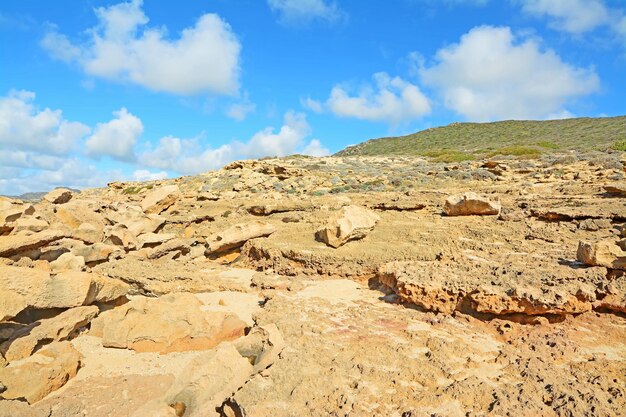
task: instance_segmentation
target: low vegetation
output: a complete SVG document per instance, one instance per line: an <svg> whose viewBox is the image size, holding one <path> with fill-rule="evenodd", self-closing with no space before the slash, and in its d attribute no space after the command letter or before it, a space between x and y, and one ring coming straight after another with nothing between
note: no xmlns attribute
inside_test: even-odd
<svg viewBox="0 0 626 417"><path fill-rule="evenodd" d="M413 155L421 155L440 162L456 162L497 155L510 155L522 158L533 158L545 153L566 149L585 151L614 149L620 151L626 150L626 116L606 118L583 118L543 121L506 121L490 123L453 123L447 126L429 129L406 136L375 139L347 148L337 153L337 156Z"/></svg>

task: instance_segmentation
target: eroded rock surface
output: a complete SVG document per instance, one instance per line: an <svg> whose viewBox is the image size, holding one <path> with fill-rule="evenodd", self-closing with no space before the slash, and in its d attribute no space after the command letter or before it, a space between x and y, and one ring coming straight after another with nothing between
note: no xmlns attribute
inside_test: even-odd
<svg viewBox="0 0 626 417"><path fill-rule="evenodd" d="M623 155L570 153L527 160L504 158L444 164L411 157L314 158L301 157L235 162L220 170L173 180L109 184L105 189L82 190L65 203L28 203L0 197L0 398L0 417L221 416L446 416L569 415L618 416L626 409L626 272L624 268L626 200L619 190L624 180Z"/></svg>

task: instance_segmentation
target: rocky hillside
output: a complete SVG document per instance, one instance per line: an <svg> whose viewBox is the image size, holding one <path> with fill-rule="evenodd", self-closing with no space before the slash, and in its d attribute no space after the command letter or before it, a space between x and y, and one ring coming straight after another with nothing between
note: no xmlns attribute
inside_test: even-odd
<svg viewBox="0 0 626 417"><path fill-rule="evenodd" d="M416 155L429 157L442 162L455 162L499 155L507 155L533 157L546 153L561 152L565 150L577 150L581 151L614 149L626 152L626 116L608 118L583 118L541 121L506 121L490 123L454 123L447 126L429 129L406 136L375 139L347 148L337 153L336 156Z"/></svg>
<svg viewBox="0 0 626 417"><path fill-rule="evenodd" d="M55 190L36 204L0 197L0 416L36 417L379 416L620 416L626 409L626 153L568 152L545 155L536 159L495 158L447 164L417 157L364 157L292 158L235 162L218 171L202 175L148 183L111 183L107 188L82 191Z"/></svg>

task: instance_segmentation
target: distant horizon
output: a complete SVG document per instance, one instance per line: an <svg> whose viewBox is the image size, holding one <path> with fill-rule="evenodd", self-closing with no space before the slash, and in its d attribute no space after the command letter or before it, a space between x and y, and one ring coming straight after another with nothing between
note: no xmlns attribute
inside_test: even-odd
<svg viewBox="0 0 626 417"><path fill-rule="evenodd" d="M12 65L3 67L0 82L0 195L15 195L63 186L79 189L102 186L111 181L138 181L170 178L217 169L233 160L297 154L324 156L371 139L400 136L455 123L618 117L626 114L626 6L618 0L441 0L400 0L392 5L350 0L273 0L150 2L138 0L38 2L34 0L5 0L0 8L1 60Z"/></svg>

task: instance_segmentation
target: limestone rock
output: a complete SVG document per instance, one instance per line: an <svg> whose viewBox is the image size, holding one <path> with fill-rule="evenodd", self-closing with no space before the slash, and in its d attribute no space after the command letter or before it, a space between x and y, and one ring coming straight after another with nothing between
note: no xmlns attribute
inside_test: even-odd
<svg viewBox="0 0 626 417"><path fill-rule="evenodd" d="M181 372L165 395L163 399L153 401L134 413L132 417L142 417L146 416L161 417L173 417L177 416L194 417L215 417L219 416L216 410L223 402L245 384L252 374L254 368L247 359L241 356L232 344L222 344L216 348L202 354L190 362Z"/></svg>
<svg viewBox="0 0 626 417"><path fill-rule="evenodd" d="M155 233L149 232L151 233L144 233L136 237L141 244L141 247L152 247L166 242L175 238L177 235L170 233Z"/></svg>
<svg viewBox="0 0 626 417"><path fill-rule="evenodd" d="M102 313L92 324L93 335L101 335L104 347L127 348L140 352L157 352L161 353L209 349L226 340L233 340L243 335L246 324L235 315L220 312L202 311L202 302L192 294L186 293L172 293L159 298L137 298L119 307Z"/></svg>
<svg viewBox="0 0 626 417"><path fill-rule="evenodd" d="M114 224L120 224L124 226L136 236L146 233L153 233L164 223L165 219L157 214L145 214L141 207L135 206L129 206L123 205L115 208L117 210L106 213L106 217L108 221Z"/></svg>
<svg viewBox="0 0 626 417"><path fill-rule="evenodd" d="M82 270L85 266L85 260L82 256L77 256L70 252L68 252L63 254L58 258L54 261L50 263L50 267L51 267L53 271L73 270L78 271Z"/></svg>
<svg viewBox="0 0 626 417"><path fill-rule="evenodd" d="M76 271L65 271L52 276L46 271L28 268L0 265L0 292L3 298L15 297L16 304L6 309L2 308L4 319L15 316L17 308L26 305L19 311L29 307L37 309L62 308L76 307L97 302L113 301L127 294L129 286L123 282L102 277L96 274Z"/></svg>
<svg viewBox="0 0 626 417"><path fill-rule="evenodd" d="M626 182L624 183L616 183L604 186L605 191L610 194L621 197L626 197Z"/></svg>
<svg viewBox="0 0 626 417"><path fill-rule="evenodd" d="M22 216L14 223L13 234L26 231L27 232L40 232L48 228L49 224L45 220L36 218L31 216L26 217Z"/></svg>
<svg viewBox="0 0 626 417"><path fill-rule="evenodd" d="M599 266L616 269L626 270L626 251L624 250L614 241L607 240L594 243L580 241L577 252L577 260L589 266Z"/></svg>
<svg viewBox="0 0 626 417"><path fill-rule="evenodd" d="M234 344L241 355L249 359L250 363L254 366L254 372L259 372L268 367L276 361L285 347L285 343L280 332L274 323L269 325L253 327L251 331L244 337L236 340Z"/></svg>
<svg viewBox="0 0 626 417"><path fill-rule="evenodd" d="M66 232L55 230L49 230L27 235L5 236L0 237L0 257L8 257L40 247L55 241L69 236L70 235Z"/></svg>
<svg viewBox="0 0 626 417"><path fill-rule="evenodd" d="M13 334L11 339L0 345L0 351L4 356L7 361L11 362L25 358L31 355L35 350L43 345L56 341L66 340L81 328L85 326L98 314L99 310L97 306L83 306L67 310L52 318L48 319L43 319L17 331Z"/></svg>
<svg viewBox="0 0 626 417"><path fill-rule="evenodd" d="M167 241L159 245L150 251L148 255L148 259L157 259L162 257L168 254L172 254L174 256L173 252L177 252L177 251L181 254L186 254L190 252L190 242L186 240L182 239L175 238Z"/></svg>
<svg viewBox="0 0 626 417"><path fill-rule="evenodd" d="M28 307L28 303L27 303L25 298L19 294L13 291L8 291L5 289L0 289L0 323L15 316Z"/></svg>
<svg viewBox="0 0 626 417"><path fill-rule="evenodd" d="M124 253L123 249L118 246L101 243L96 243L92 245L79 245L72 248L71 251L76 256L82 257L87 265L91 264L104 262L110 259L114 259L119 257Z"/></svg>
<svg viewBox="0 0 626 417"><path fill-rule="evenodd" d="M64 188L57 188L44 195L43 199L53 204L63 204L68 202L73 198L73 193L71 190Z"/></svg>
<svg viewBox="0 0 626 417"><path fill-rule="evenodd" d="M148 193L144 198L141 204L142 210L147 214L158 214L170 207L173 204L180 198L180 191L177 185L170 185L155 189Z"/></svg>
<svg viewBox="0 0 626 417"><path fill-rule="evenodd" d="M69 380L75 376L81 365L81 355L68 341L53 343L43 348L29 358L14 362L4 368L0 369L0 380L6 388L5 392L0 393L0 397L6 399L24 399L30 404L37 402L52 392L62 387Z"/></svg>
<svg viewBox="0 0 626 417"><path fill-rule="evenodd" d="M330 219L327 226L317 232L317 238L331 247L337 248L352 240L357 240L362 239L373 229L380 218L378 215L370 210L357 206L345 206L339 210L339 212Z"/></svg>
<svg viewBox="0 0 626 417"><path fill-rule="evenodd" d="M499 202L493 202L486 198L478 195L472 192L467 192L463 194L450 196L445 203L443 211L448 216L484 215L498 215L502 207Z"/></svg>
<svg viewBox="0 0 626 417"><path fill-rule="evenodd" d="M121 247L128 251L137 249L141 246L135 235L127 228L121 224L117 224L117 225L110 227L105 228L105 238L104 243L113 245Z"/></svg>
<svg viewBox="0 0 626 417"><path fill-rule="evenodd" d="M241 246L248 240L256 238L269 236L276 231L275 227L270 224L258 221L253 222L237 224L221 232L216 233L205 239L208 245L207 254L213 254L236 248Z"/></svg>

